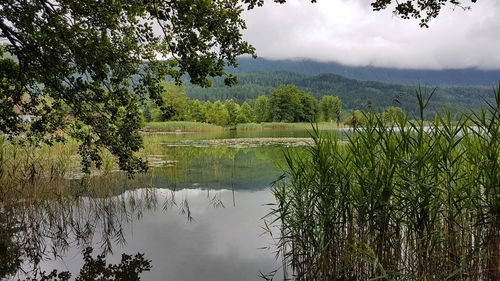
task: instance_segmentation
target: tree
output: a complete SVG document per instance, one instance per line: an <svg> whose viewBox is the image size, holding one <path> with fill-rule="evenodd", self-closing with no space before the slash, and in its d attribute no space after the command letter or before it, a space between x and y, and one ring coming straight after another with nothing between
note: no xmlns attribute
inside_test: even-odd
<svg viewBox="0 0 500 281"><path fill-rule="evenodd" d="M225 125L229 124L230 119L228 111L220 101L216 101L210 108L207 112L207 118L210 123L213 123L219 125Z"/></svg>
<svg viewBox="0 0 500 281"><path fill-rule="evenodd" d="M251 107L247 102L244 102L241 107L241 111L240 109L241 115L243 115L248 121L245 123L252 122L255 120L254 111Z"/></svg>
<svg viewBox="0 0 500 281"><path fill-rule="evenodd" d="M341 100L337 97L326 95L324 96L323 96L319 104L320 110L321 110L322 118L325 121L329 121L333 120L337 121L337 125L340 121L340 115L342 107L342 105Z"/></svg>
<svg viewBox="0 0 500 281"><path fill-rule="evenodd" d="M251 122L244 114L240 113L236 118L236 123L239 124L249 123Z"/></svg>
<svg viewBox="0 0 500 281"><path fill-rule="evenodd" d="M289 84L291 85L282 85L273 91L270 95L269 101L270 119L276 122L313 122L317 120L318 116L318 101L311 95L300 90L295 85Z"/></svg>
<svg viewBox="0 0 500 281"><path fill-rule="evenodd" d="M10 0L3 2L0 11L0 40L7 43L1 48L0 71L2 82L0 96L0 132L13 136L28 132L26 137L35 141L44 140L48 143L63 139L45 136L61 128L80 141L80 152L84 169L87 173L92 163L99 167L102 162L100 152L105 147L117 157L121 168L130 172L147 169L145 162L133 155L142 145L142 139L138 132L142 119L138 103L148 95L152 99L161 102L159 82L170 76L179 82L182 75L188 73L192 83L206 87L211 84L207 77L225 76L226 84L234 84L236 79L224 71L225 65L236 66L236 56L244 54L254 55L254 48L242 39L241 30L246 27L241 15L244 7L254 7L256 0L243 1L233 0L210 1L198 0L152 1L121 0L117 1L75 1L49 0L32 1ZM14 108L21 108L23 112L40 117L28 127L21 125ZM60 109L66 105L75 118L67 119ZM162 35L153 33L153 25L160 26ZM157 60L159 56L172 58L164 61Z"/></svg>
<svg viewBox="0 0 500 281"><path fill-rule="evenodd" d="M168 82L164 81L160 83L161 91L160 96L162 101L157 101L149 106L151 113L152 120L158 122L171 120L178 121L186 120L188 112L188 99L186 91L182 85L177 85L173 82Z"/></svg>
<svg viewBox="0 0 500 281"><path fill-rule="evenodd" d="M391 106L384 110L381 115L382 120L387 123L393 124L405 118L406 116L405 112L399 107L395 107Z"/></svg>
<svg viewBox="0 0 500 281"><path fill-rule="evenodd" d="M88 172L92 162L99 166L102 160L99 152L105 147L118 158L121 169L131 172L146 169L146 163L132 154L142 147L142 140L138 132L142 120L139 104L147 96L161 103L159 82L169 76L179 83L183 74L189 74L191 83L205 87L212 85L208 77L224 76L226 84L230 85L236 82L235 76L225 73L225 66L237 66L236 56L247 54L255 56L255 49L242 39L241 30L246 27L241 15L243 10L263 5L265 0L220 0L216 1L196 0L150 1L124 0L109 1L47 0L29 1L19 0L5 0L0 11L0 41L6 44L0 48L0 72L2 80L0 87L0 132L12 136L24 134L28 140L48 142L63 141L60 137L47 137L47 134L63 128L71 136L79 140L84 171ZM421 25L427 26L428 21L438 15L442 7L449 4L463 7L461 0L409 0L402 3L390 0L373 0L372 7L376 10L385 9L395 2L394 13L403 18L422 18ZM40 117L29 126L20 126L20 118L14 108ZM65 118L63 108L69 108L74 118ZM153 24L162 30L161 35L153 33ZM170 58L161 62L158 57ZM287 0L273 0L284 4Z"/></svg>
<svg viewBox="0 0 500 281"><path fill-rule="evenodd" d="M470 9L470 6L466 6L462 3L467 2L474 3L478 2L475 0L425 0L427 1L415 0L400 1L392 0L376 0L371 3L371 5L376 12L384 9L396 2L393 11L394 14L404 19L409 19L411 18L420 19L420 27L429 27L428 24L432 18L436 18L439 14L443 6L450 5L464 9Z"/></svg>
<svg viewBox="0 0 500 281"><path fill-rule="evenodd" d="M191 119L196 120L201 122L205 121L206 117L206 109L200 101L196 99L196 100L188 102L188 113Z"/></svg>
<svg viewBox="0 0 500 281"><path fill-rule="evenodd" d="M234 124L238 122L236 122L236 117L237 117L240 111L240 106L233 101L235 100L229 99L224 102L224 106L227 110L229 114L229 122L230 124Z"/></svg>
<svg viewBox="0 0 500 281"><path fill-rule="evenodd" d="M364 113L359 110L355 110L352 115L348 116L345 121L344 124L345 124L354 128L356 128L363 125L365 121L365 118L363 114Z"/></svg>
<svg viewBox="0 0 500 281"><path fill-rule="evenodd" d="M318 106L318 101L310 94L301 91L299 94L300 102L302 106L302 110L299 112L295 119L296 122L316 122L318 118L319 113Z"/></svg>
<svg viewBox="0 0 500 281"><path fill-rule="evenodd" d="M256 121L257 123L269 121L270 117L269 99L265 96L259 96L255 101L254 110Z"/></svg>
<svg viewBox="0 0 500 281"><path fill-rule="evenodd" d="M302 92L294 85L282 85L278 87L278 88L271 92L269 100L270 114L271 120L275 122L294 122L299 114L302 110L302 106L299 93Z"/></svg>

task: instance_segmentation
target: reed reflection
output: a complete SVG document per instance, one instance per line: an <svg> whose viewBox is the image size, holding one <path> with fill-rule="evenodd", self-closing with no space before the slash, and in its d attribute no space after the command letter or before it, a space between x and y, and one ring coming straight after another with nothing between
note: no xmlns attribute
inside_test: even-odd
<svg viewBox="0 0 500 281"><path fill-rule="evenodd" d="M134 179L127 179L126 175L117 173L111 176L87 178L68 181L63 185L51 188L45 186L43 191L34 192L36 197L12 192L3 194L5 199L0 204L0 253L1 259L0 278L37 278L58 278L63 281L65 277L42 275L40 264L45 261L63 258L69 249L78 248L91 264L97 264L96 260L89 260L93 249L103 259L108 255L113 254L113 247L127 244L127 233L131 232L132 225L143 218L145 214L153 212L173 212L185 217L188 222L193 220L190 209L188 197L173 190L160 190L146 183L152 183L152 174L137 175ZM225 206L216 191L207 191L207 206L218 208ZM148 259L140 258L141 263L146 264ZM131 260L139 261L129 256Z"/></svg>

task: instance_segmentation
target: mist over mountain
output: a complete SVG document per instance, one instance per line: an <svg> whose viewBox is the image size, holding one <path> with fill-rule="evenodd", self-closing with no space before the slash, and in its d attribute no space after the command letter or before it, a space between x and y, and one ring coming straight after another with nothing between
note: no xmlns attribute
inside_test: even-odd
<svg viewBox="0 0 500 281"><path fill-rule="evenodd" d="M235 69L228 69L233 73L238 73L254 71L264 71L268 72L279 71L290 71L310 75L314 75L330 73L340 75L344 77L349 78L366 81L374 81L396 83L414 86L422 85L425 86L435 86L446 87L450 86L471 87L486 87L491 88L496 85L500 79L500 70L482 70L473 68L461 69L427 70L387 68L368 66L349 66L331 62L321 62L310 60L272 60L261 58L254 59L243 57L238 59L239 67Z"/></svg>

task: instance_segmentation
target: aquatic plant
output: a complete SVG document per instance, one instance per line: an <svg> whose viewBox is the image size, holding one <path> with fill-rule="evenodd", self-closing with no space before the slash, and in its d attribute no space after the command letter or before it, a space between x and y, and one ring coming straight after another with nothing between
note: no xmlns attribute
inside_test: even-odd
<svg viewBox="0 0 500 281"><path fill-rule="evenodd" d="M499 173L500 157L500 85L495 90L496 104L491 104L479 114L464 114L456 120L446 110L429 125L424 122L424 110L432 95L418 89L417 94L420 109L417 121L409 121L407 116L402 116L389 126L377 114L364 114L366 121L363 127L355 128L344 145L336 136L324 135L315 126L311 133L314 143L307 151L307 156L298 156L291 152L286 153L287 166L283 176L275 182L272 191L276 200L265 220L267 230L276 238L277 254L283 261L284 279L303 280L498 280L500 273L500 177Z"/></svg>

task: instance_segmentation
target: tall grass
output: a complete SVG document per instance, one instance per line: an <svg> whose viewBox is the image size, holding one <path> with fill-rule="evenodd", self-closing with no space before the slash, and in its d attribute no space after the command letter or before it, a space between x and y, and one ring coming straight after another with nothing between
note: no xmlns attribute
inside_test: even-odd
<svg viewBox="0 0 500 281"><path fill-rule="evenodd" d="M500 155L499 131L500 127L500 85L495 90L496 103L478 114L464 115L457 122L453 122L449 112L437 117L429 128L423 121L423 111L431 96L417 90L420 107L420 120L410 121L405 116L394 125L386 125L376 114L368 114L366 127L354 129L354 134L348 136L347 144L342 145L335 136L322 135L317 127L311 132L315 144L307 149L308 157L297 156L292 152L286 153L287 167L284 176L277 181L272 190L277 199L266 219L279 229L277 249L283 260L285 277L297 280L370 280L500 280L500 177L499 173Z"/></svg>
<svg viewBox="0 0 500 281"><path fill-rule="evenodd" d="M46 185L62 180L70 171L74 170L77 162L73 160L77 152L77 145L56 143L52 146L39 146L27 144L21 145L13 143L5 138L0 137L0 190L3 193L13 189L20 191L39 184Z"/></svg>
<svg viewBox="0 0 500 281"><path fill-rule="evenodd" d="M4 137L0 137L0 202L10 193L16 193L16 196L23 193L29 194L36 197L41 192L50 192L51 188L68 186L70 179L79 178L83 176L81 164L81 159L78 153L78 142L70 139L63 143L55 143L51 145L40 144L40 145L27 143L19 144L17 139L10 140ZM105 150L101 152L103 162L100 169L92 168L91 175L108 175L111 171L119 169L114 157L109 151ZM36 187L46 187L44 190Z"/></svg>

